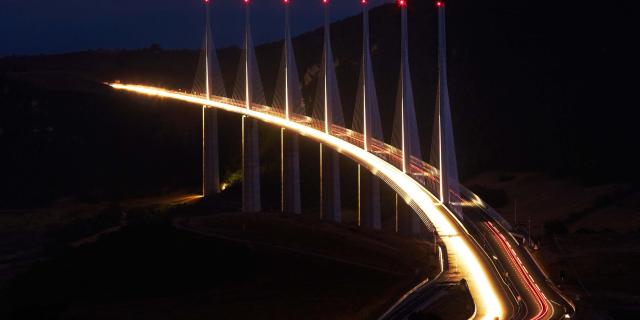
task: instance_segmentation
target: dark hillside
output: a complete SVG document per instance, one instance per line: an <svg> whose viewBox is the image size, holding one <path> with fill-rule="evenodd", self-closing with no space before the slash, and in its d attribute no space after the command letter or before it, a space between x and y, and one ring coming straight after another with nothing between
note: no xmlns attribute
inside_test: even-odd
<svg viewBox="0 0 640 320"><path fill-rule="evenodd" d="M614 181L638 182L640 171L630 170L639 159L635 151L637 136L632 129L637 113L628 72L635 57L631 47L630 5L621 3L585 3L525 1L452 1L447 2L450 89L460 171L463 178L491 169L512 170L537 170L594 183ZM80 194L105 189L111 194L127 193L128 188L153 192L144 186L169 189L198 187L199 132L193 121L199 118L198 109L161 101L112 93L96 82L115 80L191 90L199 52L184 50L170 51L154 46L147 49L132 51L103 50L49 56L7 57L0 60L0 144L2 152L3 199L31 198L35 185L44 198L78 193L77 186L82 185ZM436 77L435 42L435 11L430 1L416 1L410 5L410 38L413 84L425 157L430 141ZM394 5L384 5L371 11L373 62L386 137L390 137L399 66L399 15ZM360 58L361 19L357 16L332 25L333 45L346 120L350 123ZM309 101L314 96L316 69L321 57L322 31L317 29L295 39L294 44L305 98ZM268 101L272 91L282 43L271 43L257 47L260 68ZM237 68L238 48L221 49L219 55L228 93L232 88ZM221 131L228 148L236 148L237 128L234 116L223 116ZM230 177L238 168L238 154L231 149L223 154L223 172ZM274 130L265 130L262 149L277 147ZM82 170L87 175L77 179L66 170ZM275 179L274 165L265 168ZM57 170L59 164L69 169ZM266 184L276 182L267 177ZM102 174L91 174L97 168Z"/></svg>

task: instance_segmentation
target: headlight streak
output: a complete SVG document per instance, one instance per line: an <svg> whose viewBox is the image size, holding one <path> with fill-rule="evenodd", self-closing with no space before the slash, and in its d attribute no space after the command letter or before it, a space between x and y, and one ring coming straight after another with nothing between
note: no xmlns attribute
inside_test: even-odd
<svg viewBox="0 0 640 320"><path fill-rule="evenodd" d="M321 131L296 122L266 113L262 113L242 106L235 106L230 99L208 100L198 96L148 86L113 83L109 85L115 89L130 91L142 94L179 100L198 105L205 105L238 114L244 115L294 131L329 146L363 165L374 174L380 177L405 199L410 199L412 206L420 216L422 220L428 219L436 229L448 251L455 255L459 262L458 268L464 274L472 297L477 307L476 319L502 319L504 313L502 304L496 292L496 286L488 276L488 271L474 251L475 249L465 238L468 234L462 225L453 214L439 205L436 198L415 180L391 164L373 154L359 147Z"/></svg>
<svg viewBox="0 0 640 320"><path fill-rule="evenodd" d="M548 303L548 300L527 270L511 245L501 233L495 227L491 222L483 222L486 226L494 236L494 237L506 253L516 267L516 270L520 270L519 276L525 281L521 281L528 286L529 290L534 297L540 309L538 313L531 318L531 320L537 320L542 319L549 314L549 310L553 315L553 306Z"/></svg>

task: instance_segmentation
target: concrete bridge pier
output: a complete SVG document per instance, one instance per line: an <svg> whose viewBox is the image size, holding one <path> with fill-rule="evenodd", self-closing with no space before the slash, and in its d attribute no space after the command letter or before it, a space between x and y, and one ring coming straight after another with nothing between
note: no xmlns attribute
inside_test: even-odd
<svg viewBox="0 0 640 320"><path fill-rule="evenodd" d="M407 236L418 236L424 233L426 229L424 224L422 221L414 211L400 196L396 194L396 231L402 235Z"/></svg>
<svg viewBox="0 0 640 320"><path fill-rule="evenodd" d="M289 132L282 128L281 131L281 208L282 212L288 213L301 214L300 170L298 134Z"/></svg>
<svg viewBox="0 0 640 320"><path fill-rule="evenodd" d="M362 166L358 165L358 198L359 203L358 208L359 225L369 228L379 230L381 229L380 189L379 179Z"/></svg>
<svg viewBox="0 0 640 320"><path fill-rule="evenodd" d="M321 204L321 218L324 219L337 222L341 222L341 208L340 187L339 154L335 151L324 147L320 143L320 182Z"/></svg>
<svg viewBox="0 0 640 320"><path fill-rule="evenodd" d="M260 180L259 148L258 129L258 125L257 120L242 116L242 167L243 169L242 212L252 213L261 211Z"/></svg>
<svg viewBox="0 0 640 320"><path fill-rule="evenodd" d="M220 192L219 179L219 166L218 143L217 120L217 109L203 107L202 112L203 138L202 147L202 159L203 163L202 168L202 191L204 198Z"/></svg>

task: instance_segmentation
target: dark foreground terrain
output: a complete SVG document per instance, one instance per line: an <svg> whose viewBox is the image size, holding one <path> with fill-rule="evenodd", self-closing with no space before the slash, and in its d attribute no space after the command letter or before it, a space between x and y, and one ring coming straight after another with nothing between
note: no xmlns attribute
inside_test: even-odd
<svg viewBox="0 0 640 320"><path fill-rule="evenodd" d="M75 227L68 227L65 233L69 236L55 248L45 248L40 259L25 267L1 287L4 314L13 319L207 319L215 318L270 319L331 318L336 319L375 318L406 291L437 271L438 263L432 254L433 246L427 242L322 222L312 216L288 217L276 214L243 215L239 214L192 215L203 207L195 204L149 206L148 202L133 202L125 215L99 228L89 235L74 235ZM92 229L93 224L87 223L86 229Z"/></svg>
<svg viewBox="0 0 640 320"><path fill-rule="evenodd" d="M376 305L382 296L367 296L371 291L388 292L390 283L402 283L395 275L256 246L195 235L144 215L122 215L141 205L126 205L126 198L199 192L201 168L201 115L199 107L113 92L100 82L116 80L190 90L196 76L197 50L167 50L154 46L139 50L98 50L48 56L0 57L0 287L1 318L10 311L17 316L96 318L89 310L114 311L113 317L172 317L174 309L206 317L203 305L250 314L252 309L237 306L238 296L249 296L257 311L269 315L286 310L299 317L298 305L333 303L335 307L315 311L341 310L354 317L361 315L364 298ZM585 319L636 319L640 302L637 277L640 244L639 199L640 174L637 147L635 82L628 71L637 58L634 42L631 2L447 1L450 91L460 178L513 223L516 200L519 230L527 232L529 216L538 256L548 270L550 277L578 303L579 316ZM424 158L428 160L436 88L435 13L430 1L416 1L409 10L412 76ZM397 8L390 4L371 11L372 58L385 135L389 141L397 84L399 53ZM356 16L332 25L338 79L347 127L353 110L360 57L360 20ZM219 113L222 180L229 185L227 211L239 209L240 117ZM279 205L279 130L261 126L260 138L264 208L275 210ZM320 29L298 36L294 42L304 98L309 110L314 96L322 41ZM301 156L307 172L302 184L303 211L318 212L317 144L301 139ZM267 100L271 101L281 43L269 43L256 48ZM285 293L295 302L283 306L282 299L253 295L258 287L273 290L262 265L284 279L291 273L291 289ZM352 222L355 205L355 165L344 160L341 170L345 217ZM224 48L218 52L227 92L233 89L239 55L238 48ZM346 296L333 298L324 291L310 299L310 281L321 290L331 281L343 286ZM353 276L346 283L341 275L329 278L307 277L327 274L323 269ZM223 272L239 282L237 289L219 280ZM393 204L393 193L383 189L383 205ZM489 170L509 170L486 178L482 174ZM238 271L227 264L232 259L239 264ZM293 243L281 238L277 246ZM69 250L69 243L85 245ZM105 229L104 237L92 237ZM124 219L130 226L120 230ZM140 311L125 315L127 309Z"/></svg>

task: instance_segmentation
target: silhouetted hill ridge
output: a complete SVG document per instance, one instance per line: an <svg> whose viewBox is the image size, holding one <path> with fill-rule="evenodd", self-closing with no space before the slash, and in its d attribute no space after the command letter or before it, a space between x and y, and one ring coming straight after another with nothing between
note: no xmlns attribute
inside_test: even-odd
<svg viewBox="0 0 640 320"><path fill-rule="evenodd" d="M580 179L590 183L617 180L638 182L638 170L632 170L639 159L632 149L637 144L635 134L630 134L637 115L631 95L633 91L626 71L635 59L631 48L630 5L622 2L609 5L584 3L524 1L447 1L449 79L457 151L462 178L487 170L538 170ZM0 79L7 83L33 83L46 97L50 90L66 91L70 100L74 91L95 90L77 85L73 77L83 82L120 80L191 90L199 53L192 50L164 50L151 48L140 50L100 50L45 56L0 58ZM430 1L414 1L409 10L410 57L417 114L425 158L429 147L435 98L436 62L436 34L435 9ZM384 5L370 11L372 58L386 139L390 137L399 68L399 14L394 5ZM332 24L332 40L346 122L351 121L361 54L361 17L355 16ZM322 30L318 29L302 34L293 41L305 99L310 103L315 94L315 71L321 59ZM281 41L258 46L256 51L268 102L273 91L281 49ZM239 48L219 49L219 57L228 93L232 92L239 56ZM6 122L16 120L3 106L0 128L9 137ZM11 105L5 84L2 100ZM103 99L109 94L102 92L97 99ZM61 74L66 81L57 81ZM20 91L28 97L30 91ZM143 104L143 99L132 99ZM23 121L34 121L29 116Z"/></svg>

